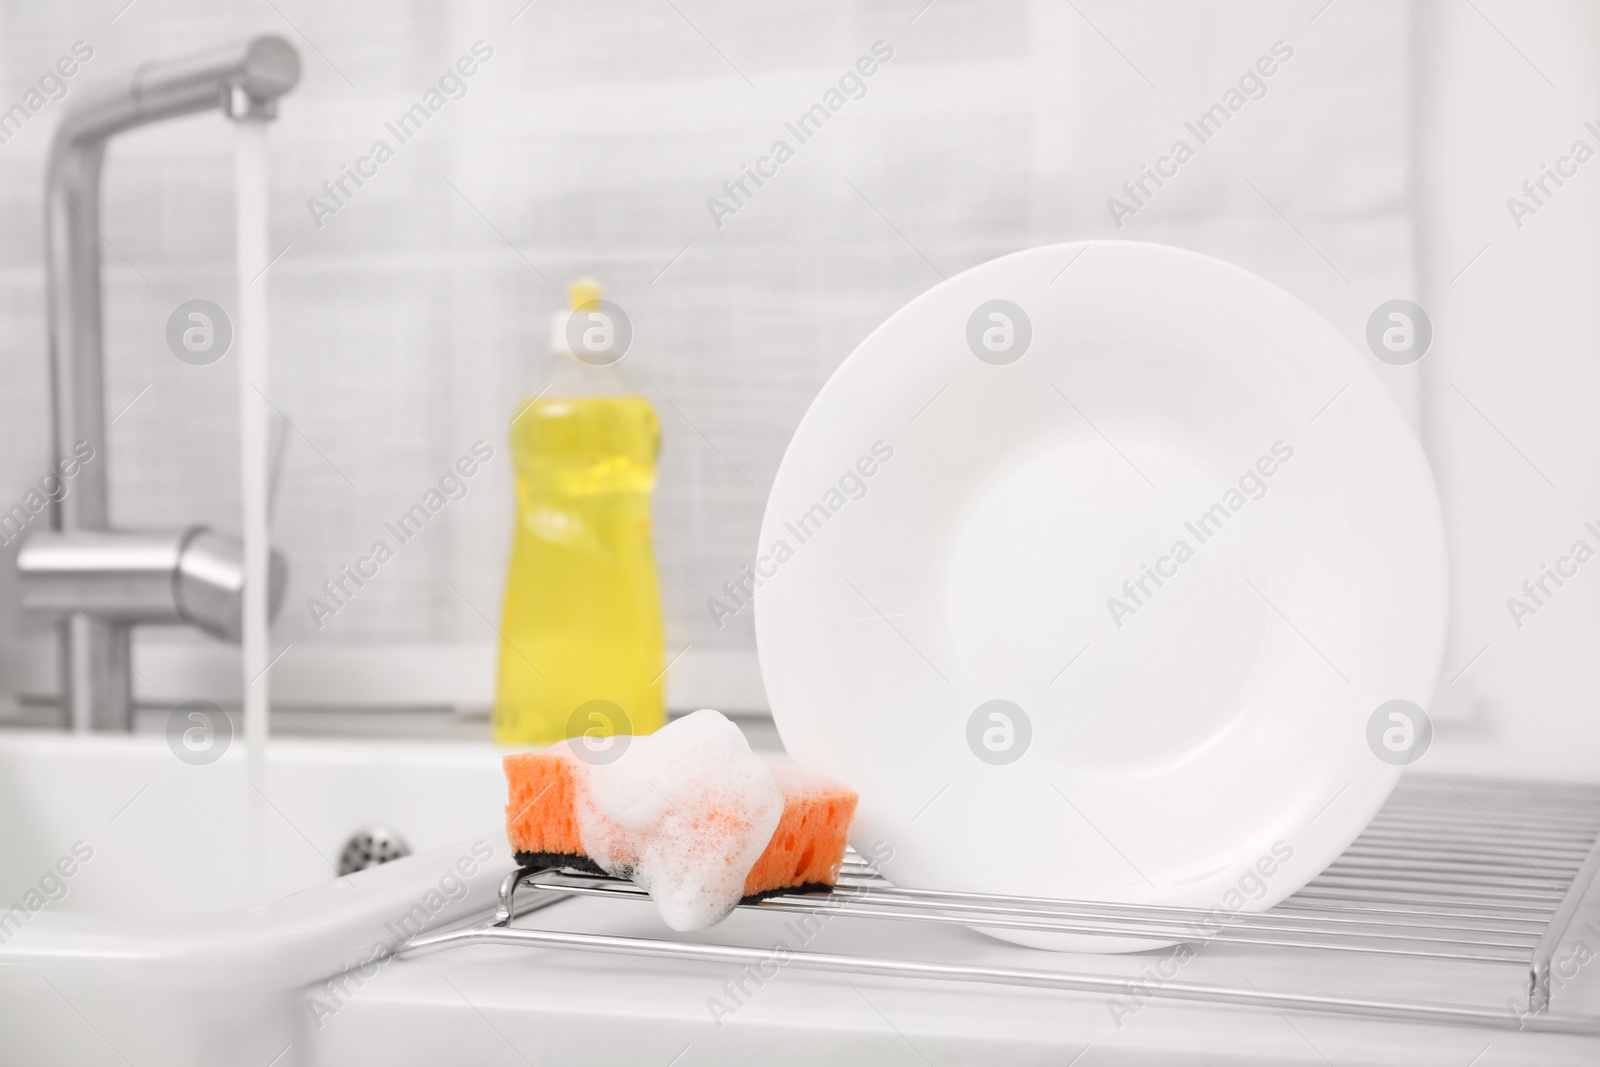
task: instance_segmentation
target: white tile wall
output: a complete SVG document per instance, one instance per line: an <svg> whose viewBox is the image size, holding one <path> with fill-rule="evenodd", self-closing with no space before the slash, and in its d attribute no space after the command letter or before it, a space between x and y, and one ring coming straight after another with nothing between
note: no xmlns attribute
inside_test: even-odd
<svg viewBox="0 0 1600 1067"><path fill-rule="evenodd" d="M1241 263L1309 300L1357 342L1370 308L1411 288L1409 14L1405 5L1350 1L1312 23L1318 4L991 0L842 0L751 5L719 0L524 1L355 3L170 0L104 1L0 6L0 101L8 102L76 39L97 50L80 80L253 32L279 32L299 47L306 72L273 131L273 243L292 247L272 271L274 402L293 422L274 522L294 575L276 638L321 656L346 647L485 646L498 606L510 521L509 470L502 455L416 544L319 633L310 626L303 600L478 437L499 446L519 397L537 387L546 320L571 274L597 273L634 318L637 342L624 366L660 410L665 436L655 530L670 644L713 666L747 659L753 643L749 612L716 630L703 604L745 560L789 433L828 374L875 324L944 275L1027 245L1111 235L1181 244ZM112 429L113 514L123 524L236 523L233 362L187 367L164 350L162 324L178 301L203 295L231 307L230 140L224 121L209 115L124 137L108 158L104 218L111 411L151 385ZM42 163L58 104L0 150L0 501L15 499L48 461L39 212ZM1296 50L1269 88L1119 234L1104 202L1278 38ZM752 202L718 230L704 202L880 38L895 58ZM304 204L478 38L496 50L468 87L319 231ZM0 563L0 690L26 689L42 675L37 631L11 611L10 548ZM488 680L466 672L461 700L481 700ZM1245 183L1246 177L1298 226L1299 234Z"/></svg>

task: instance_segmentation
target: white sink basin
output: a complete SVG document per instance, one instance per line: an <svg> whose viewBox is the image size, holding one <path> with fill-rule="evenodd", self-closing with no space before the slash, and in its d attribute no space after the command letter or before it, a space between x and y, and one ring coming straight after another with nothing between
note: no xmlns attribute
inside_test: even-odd
<svg viewBox="0 0 1600 1067"><path fill-rule="evenodd" d="M492 746L391 741L277 740L271 745L260 795L247 784L242 743L212 765L194 766L177 759L162 738L0 734L0 1048L7 1063L255 1065L285 1067L312 1062L311 1035L318 1029L305 988L360 964L371 973L390 948L423 924L433 930L490 905L499 879L513 867L503 835L504 785ZM414 848L413 856L340 879L334 873L339 853L353 832L372 823L392 827Z"/></svg>

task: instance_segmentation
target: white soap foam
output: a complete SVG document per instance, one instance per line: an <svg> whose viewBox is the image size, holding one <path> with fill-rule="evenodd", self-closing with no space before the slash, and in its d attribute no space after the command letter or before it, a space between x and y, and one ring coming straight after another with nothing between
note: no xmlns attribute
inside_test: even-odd
<svg viewBox="0 0 1600 1067"><path fill-rule="evenodd" d="M798 798L811 796L824 793L839 793L850 792L834 778L804 767L792 765L782 765L771 768L784 796Z"/></svg>
<svg viewBox="0 0 1600 1067"><path fill-rule="evenodd" d="M579 789L575 805L581 842L587 855L611 875L630 878L649 892L667 925L678 932L703 929L723 920L741 900L746 877L772 838L784 810L783 794L766 762L754 754L737 726L716 710L703 709L668 724L651 735L632 737L624 754L612 763L592 764L570 756L579 772Z"/></svg>

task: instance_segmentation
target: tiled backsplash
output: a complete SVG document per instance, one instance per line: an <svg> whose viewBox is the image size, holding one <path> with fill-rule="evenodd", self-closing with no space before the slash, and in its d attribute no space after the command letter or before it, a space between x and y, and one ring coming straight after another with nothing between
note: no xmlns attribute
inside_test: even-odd
<svg viewBox="0 0 1600 1067"><path fill-rule="evenodd" d="M17 100L78 40L94 50L67 93L139 63L259 32L280 33L300 50L305 74L272 129L273 246L288 248L271 272L273 403L291 423L275 505L275 539L291 563L289 596L275 629L282 699L341 700L356 690L474 703L485 699L512 515L505 429L520 397L539 388L548 319L571 275L594 273L632 317L637 340L623 367L661 414L665 442L654 512L670 656L686 647L676 700L757 704L750 612L716 625L705 603L750 557L768 488L792 429L831 370L886 316L936 281L997 255L1053 241L1116 236L1186 245L1258 271L1317 307L1358 344L1371 306L1410 289L1408 14L1403 5L1359 4L1360 19L1318 19L1280 4L843 1L747 5L718 0L613 2L214 3L14 3L0 10L0 99ZM235 363L190 367L164 348L164 322L179 302L200 296L233 307L231 132L210 114L123 136L108 154L103 218L113 516L121 525L238 524ZM43 160L62 104L49 101L0 152L0 499L9 507L50 463L40 228ZM480 438L497 456L448 509L319 631L305 602ZM1278 39L1294 49L1267 89L1119 231L1106 203ZM191 634L156 635L139 648L146 696L211 687L220 647ZM39 627L15 616L10 545L0 565L0 693L38 689L47 679ZM784 126L816 103L878 42L893 54L802 144ZM475 47L480 61L463 89L403 144L388 128ZM707 205L783 137L796 150L732 215ZM330 215L307 206L382 137L395 152ZM442 679L431 688L396 686L396 664Z"/></svg>

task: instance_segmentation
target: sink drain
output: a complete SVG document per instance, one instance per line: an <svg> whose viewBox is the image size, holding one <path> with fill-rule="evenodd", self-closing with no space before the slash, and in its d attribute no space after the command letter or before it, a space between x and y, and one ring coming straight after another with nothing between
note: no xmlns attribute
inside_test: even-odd
<svg viewBox="0 0 1600 1067"><path fill-rule="evenodd" d="M398 833L386 826L376 825L359 829L348 839L341 852L337 871L341 877L411 855L411 848Z"/></svg>

